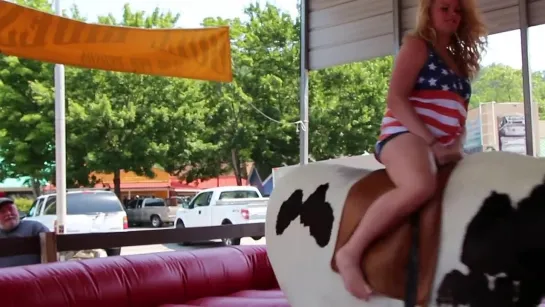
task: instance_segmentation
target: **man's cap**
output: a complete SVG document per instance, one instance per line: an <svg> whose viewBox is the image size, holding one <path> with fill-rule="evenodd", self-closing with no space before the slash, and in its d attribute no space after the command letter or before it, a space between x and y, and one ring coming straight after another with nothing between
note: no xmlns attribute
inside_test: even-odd
<svg viewBox="0 0 545 307"><path fill-rule="evenodd" d="M7 204L12 204L14 203L13 199L5 197L1 197L3 198L0 198L0 206Z"/></svg>

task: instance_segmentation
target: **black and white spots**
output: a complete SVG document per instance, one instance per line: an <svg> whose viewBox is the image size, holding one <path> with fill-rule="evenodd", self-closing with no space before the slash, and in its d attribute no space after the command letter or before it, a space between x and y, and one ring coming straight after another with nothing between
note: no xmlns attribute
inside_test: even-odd
<svg viewBox="0 0 545 307"><path fill-rule="evenodd" d="M528 195L515 205L508 194L493 192L486 198L478 211L467 226L460 256L460 261L468 268L469 272L466 276L457 270L452 271L444 276L438 291L436 304L450 306L467 305L471 307L500 306L524 307L537 306L545 294L545 237L545 181L536 185Z"/></svg>
<svg viewBox="0 0 545 307"><path fill-rule="evenodd" d="M290 225L292 221L299 217L302 225L309 228L309 233L315 240L318 246L322 248L329 244L331 237L333 223L334 219L333 210L331 206L326 200L326 194L330 185L326 183L321 185L303 201L303 191L300 189L295 190L286 201L283 202L278 213L275 227L277 235L282 235Z"/></svg>

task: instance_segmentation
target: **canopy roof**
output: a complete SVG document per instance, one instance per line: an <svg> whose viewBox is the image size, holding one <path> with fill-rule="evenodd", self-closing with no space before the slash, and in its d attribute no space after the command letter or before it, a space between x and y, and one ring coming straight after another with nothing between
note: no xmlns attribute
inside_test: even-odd
<svg viewBox="0 0 545 307"><path fill-rule="evenodd" d="M394 54L397 48L400 37L415 26L418 0L307 0L307 16L308 56L307 68L313 70ZM545 0L476 0L480 5L490 34L498 33L523 28L526 21L520 18L519 5L527 5L527 22L529 27L545 23Z"/></svg>

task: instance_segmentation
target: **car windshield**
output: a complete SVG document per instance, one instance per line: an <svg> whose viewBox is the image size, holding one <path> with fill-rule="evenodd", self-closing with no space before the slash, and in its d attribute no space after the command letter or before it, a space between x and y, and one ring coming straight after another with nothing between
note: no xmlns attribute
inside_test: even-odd
<svg viewBox="0 0 545 307"><path fill-rule="evenodd" d="M186 196L182 197L178 197L177 199L177 203L179 206L186 207L189 205L191 198L192 197Z"/></svg>

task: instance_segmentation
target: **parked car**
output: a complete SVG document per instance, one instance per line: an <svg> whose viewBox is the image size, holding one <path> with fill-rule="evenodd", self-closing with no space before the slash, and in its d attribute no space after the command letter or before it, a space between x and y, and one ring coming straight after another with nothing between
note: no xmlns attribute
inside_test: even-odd
<svg viewBox="0 0 545 307"><path fill-rule="evenodd" d="M129 225L141 225L150 223L154 227L160 227L166 224L173 224L175 220L176 214L178 207L177 203L175 204L168 202L161 198L139 198L127 202L126 209Z"/></svg>
<svg viewBox="0 0 545 307"><path fill-rule="evenodd" d="M122 231L128 228L127 216L118 197L112 191L98 190L73 190L67 191L66 202L66 207L67 215L65 227L65 233L115 232L116 231ZM56 194L46 194L38 197L32 205L25 219L39 221L52 231L55 231L57 221L56 208ZM104 249L108 256L120 255L121 248L116 248Z"/></svg>
<svg viewBox="0 0 545 307"><path fill-rule="evenodd" d="M501 118L499 126L499 132L500 136L516 136L525 137L525 120L523 115L509 115Z"/></svg>
<svg viewBox="0 0 545 307"><path fill-rule="evenodd" d="M192 199L188 205L178 209L176 216L175 228L201 227L214 226L232 224L265 223L268 198L264 198L256 187L250 186L228 186L208 189L201 191ZM241 238L225 238L222 242L226 245L239 245ZM255 237L254 240L258 240L262 237Z"/></svg>
<svg viewBox="0 0 545 307"><path fill-rule="evenodd" d="M173 206L187 207L192 198L192 196L174 196L169 199L170 204Z"/></svg>

